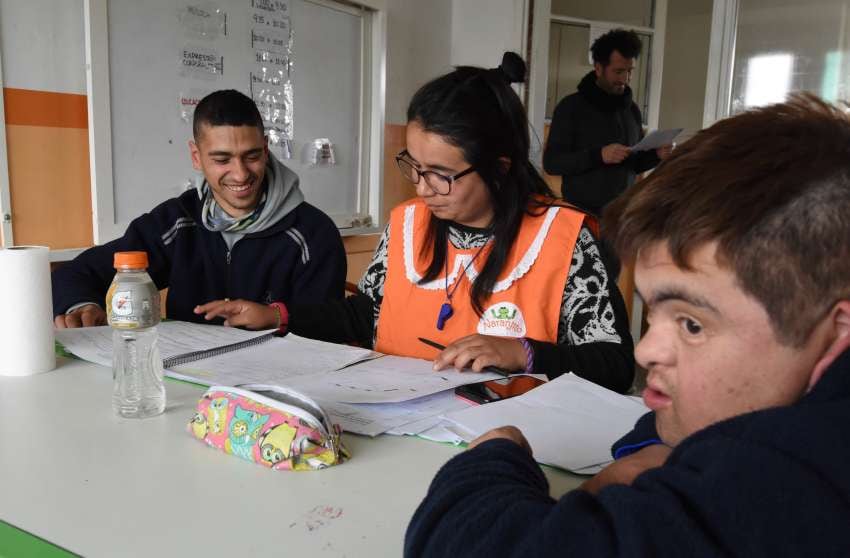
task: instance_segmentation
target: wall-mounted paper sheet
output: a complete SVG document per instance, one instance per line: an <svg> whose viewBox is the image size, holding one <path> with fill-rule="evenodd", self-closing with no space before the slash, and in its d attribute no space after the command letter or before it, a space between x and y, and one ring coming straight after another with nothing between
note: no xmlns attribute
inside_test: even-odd
<svg viewBox="0 0 850 558"><path fill-rule="evenodd" d="M0 323L0 376L26 376L53 370L56 365L55 359L51 285L48 247L20 246L0 249Z"/></svg>

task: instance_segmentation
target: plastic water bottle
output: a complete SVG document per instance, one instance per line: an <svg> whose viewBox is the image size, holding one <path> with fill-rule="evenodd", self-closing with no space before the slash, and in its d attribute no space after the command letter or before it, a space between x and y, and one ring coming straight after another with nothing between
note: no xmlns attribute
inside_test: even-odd
<svg viewBox="0 0 850 558"><path fill-rule="evenodd" d="M114 256L115 276L106 296L108 321L113 330L113 410L120 416L130 418L144 418L160 414L164 411L166 398L163 377L162 361L157 342L157 326L160 321L160 299L158 290L147 272L148 260L146 252L116 252Z"/></svg>

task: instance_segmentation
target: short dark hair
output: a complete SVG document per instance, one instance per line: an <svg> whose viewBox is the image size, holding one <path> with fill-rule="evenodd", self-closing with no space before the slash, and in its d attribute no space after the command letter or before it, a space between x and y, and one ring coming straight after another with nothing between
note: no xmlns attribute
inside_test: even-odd
<svg viewBox="0 0 850 558"><path fill-rule="evenodd" d="M210 93L201 100L195 108L193 120L193 134L196 142L199 138L201 126L205 124L212 126L255 126L263 135L264 129L262 118L253 100L241 92L232 89L228 90L220 90Z"/></svg>
<svg viewBox="0 0 850 558"><path fill-rule="evenodd" d="M624 260L634 260L641 249L653 243L664 242L677 266L691 270L689 259L697 248L716 241L717 264L733 271L742 289L761 303L767 312L776 336L783 344L801 346L835 303L850 298L850 114L809 94L796 94L786 103L755 109L718 122L681 145L653 173L606 207L603 228Z"/></svg>
<svg viewBox="0 0 850 558"><path fill-rule="evenodd" d="M641 54L642 44L638 35L634 31L622 29L614 29L602 35L595 40L590 48L594 63L599 63L606 67L610 62L610 58L613 51L618 51L623 57L629 59L636 58Z"/></svg>

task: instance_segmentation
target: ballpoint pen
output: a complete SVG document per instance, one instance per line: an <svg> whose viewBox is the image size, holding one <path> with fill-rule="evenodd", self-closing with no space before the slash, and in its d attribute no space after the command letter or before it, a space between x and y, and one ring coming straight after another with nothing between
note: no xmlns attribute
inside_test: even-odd
<svg viewBox="0 0 850 558"><path fill-rule="evenodd" d="M508 370L499 367L493 366L485 366L482 370L482 372L490 372L498 374L502 376L506 377L510 376L512 372ZM423 343L439 350L445 349L445 346L441 344L426 338L418 337L418 340Z"/></svg>

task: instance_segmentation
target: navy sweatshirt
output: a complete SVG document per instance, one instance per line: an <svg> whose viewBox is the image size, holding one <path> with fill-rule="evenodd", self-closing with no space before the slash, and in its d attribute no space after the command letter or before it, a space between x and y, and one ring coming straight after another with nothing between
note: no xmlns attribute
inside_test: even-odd
<svg viewBox="0 0 850 558"><path fill-rule="evenodd" d="M754 412L717 423L685 439L672 453L663 466L644 472L630 485L607 486L597 496L575 489L557 500L550 498L546 478L525 450L507 440L491 440L450 460L438 473L408 528L404 556L487 557L515 556L640 557L684 557L733 556L745 558L787 556L850 557L850 350L834 363L812 391L794 405ZM639 423L642 431L622 442L632 443L655 436L651 424L644 418Z"/></svg>
<svg viewBox="0 0 850 558"><path fill-rule="evenodd" d="M72 261L60 266L52 275L53 305L54 315L63 314L69 307L81 302L96 302L103 306L106 293L114 275L113 253L117 251L143 250L148 253L149 263L148 272L159 289L169 288L166 313L167 318L205 323L204 317L195 315L193 309L196 305L223 298L240 298L262 303L281 301L288 304L294 302L316 302L343 297L346 272L346 257L338 229L328 216L304 201L270 228L243 236L230 251L220 233L205 228L201 221L201 203L195 190L189 190L177 198L170 199L132 221L122 238L86 250Z"/></svg>

